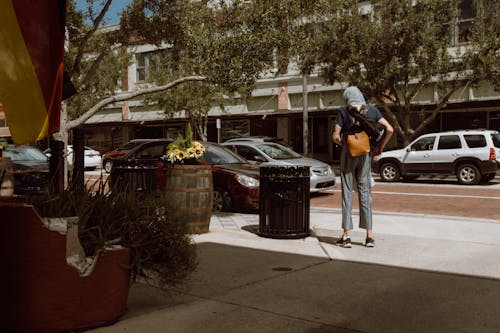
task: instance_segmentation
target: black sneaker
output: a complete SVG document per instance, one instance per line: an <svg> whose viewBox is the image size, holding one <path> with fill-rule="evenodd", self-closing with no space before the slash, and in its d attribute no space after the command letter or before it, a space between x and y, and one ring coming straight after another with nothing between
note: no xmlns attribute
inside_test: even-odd
<svg viewBox="0 0 500 333"><path fill-rule="evenodd" d="M350 248L352 247L351 242L350 236L345 238L343 236L338 240L336 241L336 245L339 246L346 248Z"/></svg>
<svg viewBox="0 0 500 333"><path fill-rule="evenodd" d="M365 246L368 247L374 247L375 245L375 240L373 238L369 237L367 239L366 237Z"/></svg>

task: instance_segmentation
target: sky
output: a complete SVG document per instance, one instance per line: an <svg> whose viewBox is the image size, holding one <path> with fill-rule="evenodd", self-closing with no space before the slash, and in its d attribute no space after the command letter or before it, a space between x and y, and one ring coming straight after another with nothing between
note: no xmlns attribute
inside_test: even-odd
<svg viewBox="0 0 500 333"><path fill-rule="evenodd" d="M111 24L110 25L119 23L119 15L122 10L132 1L130 0L113 0L112 4L111 4L107 14L106 17L107 24ZM76 7L79 9L85 8L86 4L87 4L86 0L76 0Z"/></svg>

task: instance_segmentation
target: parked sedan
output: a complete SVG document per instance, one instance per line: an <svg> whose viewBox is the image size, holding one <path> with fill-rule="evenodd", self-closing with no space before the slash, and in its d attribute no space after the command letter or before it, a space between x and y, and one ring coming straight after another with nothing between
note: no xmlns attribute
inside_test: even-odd
<svg viewBox="0 0 500 333"><path fill-rule="evenodd" d="M87 146L84 146L84 168L87 170L93 170L97 168L100 168L102 164L102 160L100 152L94 149ZM72 166L74 158L73 155L73 147L72 145L68 145L68 162L70 167Z"/></svg>
<svg viewBox="0 0 500 333"><path fill-rule="evenodd" d="M3 151L3 157L9 157L12 161L14 176L14 193L19 195L45 193L48 189L49 169L48 162L48 158L44 155L42 151L34 147L26 145L14 146L16 145L8 145Z"/></svg>
<svg viewBox="0 0 500 333"><path fill-rule="evenodd" d="M99 151L93 149L85 145L84 150L84 168L87 170L94 170L101 167L102 163L101 155ZM67 149L67 164L69 169L71 169L73 165L74 158L73 151L73 146L68 144ZM49 147L42 152L48 157L52 156L51 155L51 151Z"/></svg>
<svg viewBox="0 0 500 333"><path fill-rule="evenodd" d="M103 168L107 173L111 172L112 166L114 161L122 158L135 148L145 144L164 139L134 139L115 149L111 151L107 152L102 155L102 164Z"/></svg>
<svg viewBox="0 0 500 333"><path fill-rule="evenodd" d="M206 149L201 159L201 163L211 165L214 185L214 210L218 211L239 210L255 210L259 208L259 166L251 164L225 147L214 143L203 142Z"/></svg>
<svg viewBox="0 0 500 333"><path fill-rule="evenodd" d="M103 162L105 171L108 167L110 173L112 168L115 165L120 166L130 166L131 162L138 166L153 165L159 161L161 157L165 154L167 147L173 140L171 139L141 139L139 141L134 140L118 149L118 154L104 154Z"/></svg>
<svg viewBox="0 0 500 333"><path fill-rule="evenodd" d="M305 157L282 145L275 143L249 139L248 141L241 140L224 142L223 145L229 148L239 155L240 155L250 162L256 164L304 166L310 166L310 192L316 192L332 188L336 186L336 177L334 172L329 165L321 161Z"/></svg>
<svg viewBox="0 0 500 333"><path fill-rule="evenodd" d="M213 209L216 211L225 211L234 210L249 211L258 209L259 205L259 166L250 163L222 145L208 142L202 142L206 149L201 159L199 160L201 164L211 165L212 170L214 193L214 204ZM114 160L113 169L111 173L112 183L114 180L115 168L134 166L134 172L142 168L146 172L150 172L155 165L165 153L166 147L172 140L165 139L146 143L136 147L120 158ZM152 184L142 184L141 181L149 181L140 179L138 184L128 184L122 188L133 186L138 187L134 190L143 190Z"/></svg>

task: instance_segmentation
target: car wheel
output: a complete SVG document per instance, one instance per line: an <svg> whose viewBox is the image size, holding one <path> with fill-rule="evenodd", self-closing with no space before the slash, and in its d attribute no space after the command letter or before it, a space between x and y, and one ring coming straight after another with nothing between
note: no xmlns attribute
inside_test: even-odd
<svg viewBox="0 0 500 333"><path fill-rule="evenodd" d="M485 183L490 181L495 178L496 174L497 173L492 173L488 174L483 174L481 177L481 182L485 182Z"/></svg>
<svg viewBox="0 0 500 333"><path fill-rule="evenodd" d="M393 162L387 162L382 165L380 171L380 176L382 181L389 182L395 182L399 181L400 177L400 172L399 168L397 164Z"/></svg>
<svg viewBox="0 0 500 333"><path fill-rule="evenodd" d="M230 194L226 191L222 189L218 188L216 188L215 190L214 188L213 209L215 211L228 211L231 206L231 199Z"/></svg>
<svg viewBox="0 0 500 333"><path fill-rule="evenodd" d="M469 185L475 185L479 183L481 179L481 175L478 168L475 165L471 164L463 164L458 167L456 175L457 179L460 184Z"/></svg>
<svg viewBox="0 0 500 333"><path fill-rule="evenodd" d="M113 162L110 160L106 160L104 163L104 170L108 173L110 173L112 168Z"/></svg>

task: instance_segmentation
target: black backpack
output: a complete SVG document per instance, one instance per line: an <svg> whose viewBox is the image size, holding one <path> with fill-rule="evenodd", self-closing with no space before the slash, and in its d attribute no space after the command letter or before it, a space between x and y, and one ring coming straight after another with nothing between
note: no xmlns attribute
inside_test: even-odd
<svg viewBox="0 0 500 333"><path fill-rule="evenodd" d="M348 113L359 123L361 127L367 134L370 140L370 147L377 147L382 141L385 135L386 128L375 120L370 118L365 117L361 112L367 106L363 106L359 113L355 107L349 106L347 108Z"/></svg>

